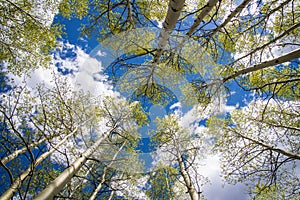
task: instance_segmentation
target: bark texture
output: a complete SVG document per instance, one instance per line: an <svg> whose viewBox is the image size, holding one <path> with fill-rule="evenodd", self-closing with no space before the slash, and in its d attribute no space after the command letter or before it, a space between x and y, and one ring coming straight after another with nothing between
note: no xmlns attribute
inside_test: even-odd
<svg viewBox="0 0 300 200"><path fill-rule="evenodd" d="M78 158L70 167L65 170L54 180L40 193L33 199L36 200L52 200L56 194L58 194L63 188L71 179L80 169L86 162L88 157L90 157L104 140L117 126L116 124L113 128L112 128L100 138Z"/></svg>
<svg viewBox="0 0 300 200"><path fill-rule="evenodd" d="M45 159L55 151L62 145L66 142L68 138L69 138L77 132L77 127L73 132L68 135L57 144L50 150L47 152L43 154L35 160L35 162L26 169L14 182L10 187L9 189L4 192L4 193L0 198L2 200L10 200L21 185L22 183L28 176L36 167L38 165Z"/></svg>

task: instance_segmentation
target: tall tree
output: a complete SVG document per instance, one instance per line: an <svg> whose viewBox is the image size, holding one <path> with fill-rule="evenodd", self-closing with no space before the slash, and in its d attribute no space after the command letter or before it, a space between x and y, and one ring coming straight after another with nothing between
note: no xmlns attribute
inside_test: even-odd
<svg viewBox="0 0 300 200"><path fill-rule="evenodd" d="M199 1L190 11L188 1L177 0L151 1L132 1L128 0L110 1L94 1L65 0L60 3L61 14L67 17L77 16L81 18L87 16L88 23L82 26L83 34L95 34L101 41L110 35L112 39L105 41L110 49L119 53L111 68L119 70L109 72L121 76L125 81L120 85L127 90L135 87L134 96L147 96L154 103L161 103L172 98L172 89L181 89L188 99L206 106L223 94L221 88L234 81L246 91L256 91L255 96L268 97L264 100L257 99L245 107L234 112L224 120L208 120L217 140L217 148L222 156L224 177L231 183L242 181L248 182L253 198L268 198L273 195L279 198L296 198L299 191L299 177L294 175L299 161L299 91L299 3L293 0L271 1L242 1L237 4L233 1ZM118 196L126 198L145 198L144 190L136 186L143 184L139 177L112 167L105 166L100 162L105 156L99 152L106 150L102 145L116 136L121 141L130 141L122 148L122 142L116 144L117 149L124 148L130 152L126 158L134 163L135 169L139 168L135 146L138 139L137 129L147 118L138 104L121 100L97 98L78 92L73 92L65 85L56 83L55 88L45 89L41 86L34 93L24 88L14 88L0 100L1 118L1 152L5 153L1 163L7 177L6 194L8 199L17 191L21 199L31 196L44 189L36 198L40 199L63 198L71 198L82 192L80 198L94 197L98 195L111 199ZM155 172L150 173L150 188L147 193L150 198L186 198L197 199L202 198L202 185L205 181L199 173L198 168L206 138L190 129L183 128L178 117L170 115L158 121L158 130L152 138L157 148L157 167ZM0 5L3 12L1 19L1 66L16 74L22 74L32 68L48 65L50 51L56 44L56 40L61 28L46 22L46 9L55 10L58 6L47 0L45 4L20 0L15 1L2 1ZM133 29L155 23L155 20L164 23L159 35L155 35L155 28L147 32ZM44 174L50 167L46 164L59 165L59 169L53 168L48 175ZM160 161L166 161L170 166L162 165ZM20 160L26 162L21 169ZM213 124L220 121L225 124ZM91 122L84 124L91 117ZM95 189L92 195L90 189ZM214 58L213 62L208 57Z"/></svg>
<svg viewBox="0 0 300 200"><path fill-rule="evenodd" d="M197 162L201 159L202 153L206 146L201 139L201 134L194 133L193 131L185 129L179 125L178 120L178 116L173 115L169 115L162 119L158 119L158 128L156 133L152 137L153 142L158 148L157 152L158 154L158 161L170 163L171 166L177 166L178 173L175 177L185 188L191 199L195 200L203 198L202 194L201 187L205 182L205 180L202 176L197 169ZM174 176L174 173L169 176Z"/></svg>
<svg viewBox="0 0 300 200"><path fill-rule="evenodd" d="M250 102L248 106L231 114L231 117L226 126L221 126L213 128L219 135L218 149L221 153L222 167L225 178L233 183L240 182L244 182L249 184L250 189L256 193L264 192L264 190L274 190L274 195L279 195L283 194L288 198L292 198L298 196L299 192L299 184L300 178L295 171L298 167L300 156L298 140L299 140L299 102L288 102L269 100L259 100Z"/></svg>
<svg viewBox="0 0 300 200"><path fill-rule="evenodd" d="M85 96L79 92L70 91L69 85L61 78L55 77L53 88L47 88L43 85L38 86L37 89L30 90L22 85L20 88L16 87L9 94L3 95L4 99L1 103L2 125L5 129L6 135L2 135L1 140L1 145L7 149L6 156L1 161L1 165L10 176L11 182L10 188L3 194L2 198L10 199L13 195L21 186L24 182L37 168L48 157L62 145L70 137L78 133L88 121L92 122L94 117L92 105L84 104L90 102L90 96ZM23 172L11 173L14 165L10 162L18 158L22 160L26 168ZM42 150L44 145L48 145L49 149ZM10 148L11 141L16 141Z"/></svg>
<svg viewBox="0 0 300 200"><path fill-rule="evenodd" d="M127 138L136 137L134 130L136 131L139 123L145 123L141 119L137 118L137 122L134 126L130 124L135 122L131 120L137 115L135 114L140 112L138 107L135 102L131 105L124 101L119 101L115 102L111 98L104 102L104 106L103 109L98 111L98 115L106 116L108 119L107 126L109 129L104 133L100 133L95 141L92 145L87 148L75 161L54 180L40 193L34 199L51 199L63 189L63 188L83 166L87 162L88 158L92 156L103 142L107 138L113 134L117 134L121 137Z"/></svg>

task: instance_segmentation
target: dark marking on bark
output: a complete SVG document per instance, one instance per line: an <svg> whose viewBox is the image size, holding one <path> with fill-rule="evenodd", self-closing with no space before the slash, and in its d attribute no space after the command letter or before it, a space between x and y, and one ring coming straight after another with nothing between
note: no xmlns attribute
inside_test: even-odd
<svg viewBox="0 0 300 200"><path fill-rule="evenodd" d="M173 12L177 12L180 11L176 9L171 7L171 9Z"/></svg>

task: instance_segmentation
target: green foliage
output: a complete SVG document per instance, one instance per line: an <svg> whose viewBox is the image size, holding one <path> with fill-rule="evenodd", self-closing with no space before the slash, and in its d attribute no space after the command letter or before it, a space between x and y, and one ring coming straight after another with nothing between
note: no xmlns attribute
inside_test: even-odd
<svg viewBox="0 0 300 200"><path fill-rule="evenodd" d="M176 145L177 141L176 140L177 136L184 135L181 133L185 131L179 126L176 116L172 115L169 115L162 119L157 118L156 120L157 124L157 131L154 136L151 137L154 143L160 144L158 145L169 143L174 145L174 142Z"/></svg>
<svg viewBox="0 0 300 200"><path fill-rule="evenodd" d="M52 56L49 56L49 52L56 47L57 43L56 38L61 36L61 26L57 25L51 25L45 20L43 18L48 9L52 11L52 8L41 9L39 12L35 11L34 12L35 6L32 1L22 0L16 1L1 1L0 8L3 12L1 12L1 17L0 21L2 34L0 39L1 47L0 59L1 65L5 65L9 72L20 75L28 72L39 67L48 67Z"/></svg>
<svg viewBox="0 0 300 200"><path fill-rule="evenodd" d="M295 175L296 165L297 158L294 158L293 154L299 155L299 144L295 141L299 140L299 135L296 130L299 130L299 107L297 102L288 102L269 100L270 101L257 100L249 103L249 105L241 110L237 110L231 113L231 119L230 123L217 128L212 131L218 131L219 137L217 148L221 153L221 157L223 173L224 178L232 183L243 182L248 183L250 192L258 193L257 190L261 190L262 194L268 194L272 191L277 193L278 197L284 195L293 198L297 195L293 190L297 190L297 186L299 182L299 176ZM208 124L214 124L216 120L212 120ZM254 190L252 183L258 184ZM265 184L260 186L261 182Z"/></svg>
<svg viewBox="0 0 300 200"><path fill-rule="evenodd" d="M67 18L69 19L73 17L77 17L80 19L88 14L89 2L88 0L64 0L60 3L59 8L60 14L62 14L62 16Z"/></svg>
<svg viewBox="0 0 300 200"><path fill-rule="evenodd" d="M135 94L138 98L142 96L146 96L149 101L150 102L154 104L165 105L168 103L168 98L169 96L166 90L161 86L157 84L153 83L149 85L143 85L138 88Z"/></svg>
<svg viewBox="0 0 300 200"><path fill-rule="evenodd" d="M300 74L299 68L294 68L289 64L281 67L277 67L269 68L254 72L249 75L248 80L244 82L244 86L260 92L266 94L282 98L289 100L295 100L299 99L300 95L300 88L299 81L296 77Z"/></svg>
<svg viewBox="0 0 300 200"><path fill-rule="evenodd" d="M125 31L117 34L117 35L109 37L107 37L100 43L102 44L104 48L108 48L114 52L114 55L111 55L116 59L120 56L124 54L131 55L143 55L149 51L153 50L153 46L156 38L156 35L154 31L158 29L146 28L137 28L137 29Z"/></svg>
<svg viewBox="0 0 300 200"><path fill-rule="evenodd" d="M116 81L123 90L135 95L147 97L153 104L166 105L172 96L170 90L180 90L191 105L207 106L215 99L223 95L224 78L271 58L277 53L299 46L299 27L289 32L285 32L299 23L300 14L299 3L295 1L269 1L251 2L233 16L223 28L217 29L230 16L228 12L235 9L237 3L229 0L221 1L204 18L197 30L192 36L192 42L181 34L189 29L191 18L196 18L208 1L198 1L193 11L189 10L187 3L176 26L177 31L173 31L174 40L163 41L169 45L155 64L153 60L156 51L157 29L136 29L154 20L163 21L168 11L168 1L92 0L94 1L64 0L58 5L49 0L44 2L46 6L36 10L38 3L27 0L5 1L1 0L0 4L1 44L0 63L7 71L20 76L40 67L48 67L51 59L49 54L57 44L56 38L61 36L62 26L47 23L47 11L59 9L61 15L69 19L75 17L87 19L88 23L82 26L82 34L95 35L103 42L103 47L115 52L114 59L124 55L131 55L134 61L145 55L144 62L136 64L128 63L120 58L120 64L128 67L125 75ZM250 191L255 199L296 199L299 192L299 177L296 172L299 149L299 68L289 63L281 66L267 67L236 77L235 81L246 90L257 91L256 96L271 97L267 102L257 99L242 109L232 112L229 119L210 117L206 122L208 130L218 142L216 148L221 154L224 179L231 183L248 182ZM140 138L138 128L149 123L147 116L140 104L119 98L96 98L81 91L74 91L66 81L56 77L53 88L45 88L44 84L31 91L17 86L1 99L1 153L7 155L16 150L49 136L45 144L52 147L66 135L79 126L78 132L58 153L69 162L80 155L81 151L88 147L98 138L103 124L108 128L116 127L114 131L105 142L113 144L114 148L100 147L90 160L97 161L103 157L96 153L107 151L106 159L111 159L110 149L118 150L121 144L126 143L124 148L127 153L120 158L128 162L116 162L106 175L107 180L102 192L106 189L112 189L122 193L127 198L134 198L131 190L140 177L131 174L142 171L142 165L139 161L136 147ZM186 188L179 174L183 172L185 167L190 176L198 176L196 159L200 160L207 138L191 129L181 127L178 116L171 115L156 120L158 129L151 139L162 153L166 154L170 160L170 166L159 166L150 176L149 180L151 187L147 194L151 199L177 199L180 192L185 193ZM87 188L95 187L104 165L98 163L93 172L86 175L87 170L80 171L61 193L61 198L70 198L72 191L75 198L86 199L90 194ZM33 194L45 187L59 172L50 160L46 161L37 167L19 190ZM18 156L6 166L14 179L19 176L22 162ZM190 80L188 76L198 74L198 79ZM176 168L180 163L184 166L180 171ZM213 22L217 27L206 28ZM88 119L92 120L82 126L82 123ZM28 152L28 161L33 162ZM239 59L230 63L232 58ZM117 183L114 189L111 183ZM124 182L131 187L124 187Z"/></svg>
<svg viewBox="0 0 300 200"><path fill-rule="evenodd" d="M268 187L264 184L257 184L255 188L252 192L255 196L254 198L251 198L251 200L274 200L272 199L285 200L287 199L292 200L296 200L299 198L297 197L292 197L288 196L279 188L278 187L280 186L276 186L274 185L270 187Z"/></svg>
<svg viewBox="0 0 300 200"><path fill-rule="evenodd" d="M28 184L29 188L29 194L34 196L35 195L41 190L47 186L53 179L61 173L62 168L52 163L50 159L48 159L43 162L42 162L40 167L33 172L33 176L25 181L24 185ZM25 190L26 192L26 187L22 187L23 191L22 194Z"/></svg>
<svg viewBox="0 0 300 200"><path fill-rule="evenodd" d="M277 33L277 34L282 32L292 26L296 24L296 22L299 22L300 18L300 12L299 3L295 3L299 5L294 5L296 6L291 5L285 6L284 9L281 10L281 13L278 12L275 17L274 23L273 26L274 32ZM297 29L292 32L291 31L291 35L294 35L295 37L299 37L300 32L299 29Z"/></svg>
<svg viewBox="0 0 300 200"><path fill-rule="evenodd" d="M138 102L134 102L132 106L133 120L134 118L139 126L147 125L149 122L147 115L140 104Z"/></svg>
<svg viewBox="0 0 300 200"><path fill-rule="evenodd" d="M150 184L150 189L146 191L147 196L151 199L155 200L156 199L161 199L166 200L175 198L173 189L174 183L176 180L176 176L178 176L178 170L170 166L164 166L162 165L157 169L152 172L151 173L149 178Z"/></svg>
<svg viewBox="0 0 300 200"><path fill-rule="evenodd" d="M111 1L106 0L104 1L94 0L90 2L89 8L90 8L87 16L88 20L88 23L82 26L82 30L83 34L90 35L94 33L101 42L109 36L119 34L123 32L123 31L132 30L135 28L139 27L145 23L141 20L143 13L147 13L144 6L146 1L134 1L128 0L130 1L125 0Z"/></svg>
<svg viewBox="0 0 300 200"><path fill-rule="evenodd" d="M225 49L227 50L225 51L234 52L235 52L235 46L234 41L232 41L231 37L225 34L220 34L218 37L218 42L222 44L222 48Z"/></svg>
<svg viewBox="0 0 300 200"><path fill-rule="evenodd" d="M138 2L138 7L139 5L142 11L143 9L143 15L145 15L145 17L152 20L156 20L163 21L167 14L167 10L169 1L167 0L158 1L154 0L149 0L147 1L143 0Z"/></svg>

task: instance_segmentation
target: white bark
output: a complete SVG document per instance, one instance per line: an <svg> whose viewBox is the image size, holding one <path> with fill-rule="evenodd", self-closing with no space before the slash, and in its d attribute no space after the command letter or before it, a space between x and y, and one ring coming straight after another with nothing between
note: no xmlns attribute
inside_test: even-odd
<svg viewBox="0 0 300 200"><path fill-rule="evenodd" d="M117 126L117 124L116 124L100 138L89 148L75 161L73 163L70 167L66 169L54 180L41 192L33 199L36 200L52 200L56 194L58 194L63 188L71 179L80 169L86 162L88 157L90 157L96 150L103 141Z"/></svg>
<svg viewBox="0 0 300 200"><path fill-rule="evenodd" d="M108 165L104 167L103 171L102 172L101 176L99 180L99 183L97 187L94 191L89 200L93 200L96 199L98 193L102 187L103 182L104 183L107 170L109 169L115 160L117 156L123 148L126 142L123 142L122 146L119 149L114 155L112 159Z"/></svg>
<svg viewBox="0 0 300 200"><path fill-rule="evenodd" d="M184 44L192 35L203 20L205 16L209 13L216 4L219 1L217 0L209 0L209 1L204 7L201 13L199 14L189 30L184 37L176 47L175 46L174 52L178 51L177 50L182 48Z"/></svg>
<svg viewBox="0 0 300 200"><path fill-rule="evenodd" d="M204 7L201 13L199 14L189 30L186 34L186 37L184 38L189 38L195 31L196 29L203 20L205 16L209 13L216 4L219 1L217 0L209 0L209 1Z"/></svg>
<svg viewBox="0 0 300 200"><path fill-rule="evenodd" d="M186 188L187 186L188 192L192 200L198 200L199 198L198 192L197 192L189 175L188 174L184 165L184 162L180 154L181 153L177 153L177 160L179 164L180 169L180 173L184 180L184 181Z"/></svg>
<svg viewBox="0 0 300 200"><path fill-rule="evenodd" d="M9 155L1 159L1 163L4 165L17 157L17 156L22 154L28 151L28 149L28 148L30 149L34 147L37 147L38 146L49 139L51 139L45 137L38 141L34 142L27 146L29 147L27 148L28 147L24 147L15 151Z"/></svg>
<svg viewBox="0 0 300 200"><path fill-rule="evenodd" d="M239 136L252 142L265 148L270 150L284 155L292 159L295 159L300 160L300 154L296 154L292 152L290 152L280 148L276 148L267 144L263 143L265 142L258 141L254 139L241 134L236 131L233 132L235 133Z"/></svg>
<svg viewBox="0 0 300 200"><path fill-rule="evenodd" d="M234 17L246 7L251 0L244 0L239 6L234 9L236 10L233 10L221 25L220 25L215 29L213 31L210 36L210 39L212 35L213 35L221 29L225 27L232 19Z"/></svg>
<svg viewBox="0 0 300 200"><path fill-rule="evenodd" d="M10 200L13 196L14 194L21 185L22 183L27 177L35 168L38 165L61 146L63 144L67 141L67 139L76 133L78 129L78 127L76 127L72 132L63 139L51 149L47 152L38 157L35 162L26 169L13 183L8 190L6 190L2 196L0 198L2 200Z"/></svg>
<svg viewBox="0 0 300 200"><path fill-rule="evenodd" d="M85 179L83 179L78 183L77 184L73 190L72 188L72 191L69 196L72 200L72 197L76 194L77 188L78 190L83 183ZM83 176L83 177L87 177L90 173L94 166L94 164L90 165L92 166L88 166L88 170L86 172ZM87 162L86 164L87 166L89 162Z"/></svg>
<svg viewBox="0 0 300 200"><path fill-rule="evenodd" d="M287 35L294 30L300 27L300 22L299 22L288 29L281 34L270 41L263 45L258 47L245 55L240 57L232 62L232 63L229 64L232 65L237 62L244 58L245 58L257 52L258 51L268 47L269 45L274 43L278 40L282 38Z"/></svg>
<svg viewBox="0 0 300 200"><path fill-rule="evenodd" d="M293 59L300 58L300 48L298 49L297 49L274 59L266 61L256 65L240 70L231 75L224 78L222 80L223 83L229 80L234 79L239 76L245 74L259 70L266 68L286 62L293 60Z"/></svg>
<svg viewBox="0 0 300 200"><path fill-rule="evenodd" d="M168 8L168 10L166 18L163 24L163 28L161 32L160 32L158 44L157 51L154 57L153 61L154 65L157 65L165 47L175 26L178 19L183 8L185 1L186 0L170 0Z"/></svg>
<svg viewBox="0 0 300 200"><path fill-rule="evenodd" d="M116 191L112 190L108 199L106 200L111 200L113 197L115 192Z"/></svg>

